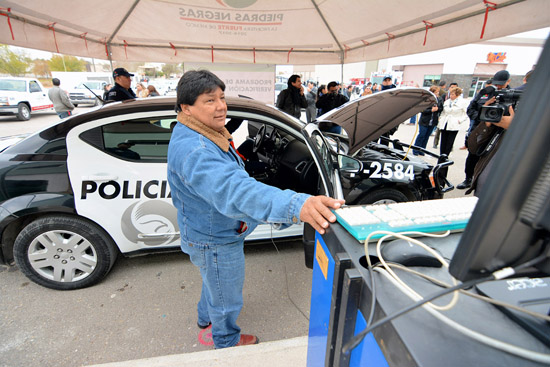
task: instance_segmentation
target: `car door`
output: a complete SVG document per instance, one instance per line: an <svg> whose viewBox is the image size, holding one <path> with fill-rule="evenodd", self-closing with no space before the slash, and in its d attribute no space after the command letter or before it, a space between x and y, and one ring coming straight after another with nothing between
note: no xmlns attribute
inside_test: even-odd
<svg viewBox="0 0 550 367"><path fill-rule="evenodd" d="M71 183L74 194L77 213L95 222L105 229L114 240L122 252L126 253L155 247L159 248L179 246L179 233L176 210L172 205L169 187L166 176L166 158L171 132L171 128L177 120L174 111L156 111L130 114L95 120L75 127L67 134L68 170Z"/></svg>
<svg viewBox="0 0 550 367"><path fill-rule="evenodd" d="M339 177L338 164L338 160L337 156L332 149L330 145L319 129L317 125L310 123L305 126L302 130L305 140L319 171L323 192L324 195L338 199L344 199L343 191Z"/></svg>
<svg viewBox="0 0 550 367"><path fill-rule="evenodd" d="M39 83L35 80L29 80L29 101L31 105L31 109L33 113L41 111L51 111L53 108L53 104L46 94L46 92Z"/></svg>

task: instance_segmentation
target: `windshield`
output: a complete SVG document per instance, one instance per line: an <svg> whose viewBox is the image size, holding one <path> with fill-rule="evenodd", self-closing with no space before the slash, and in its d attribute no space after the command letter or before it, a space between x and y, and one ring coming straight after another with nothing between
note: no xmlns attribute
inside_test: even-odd
<svg viewBox="0 0 550 367"><path fill-rule="evenodd" d="M86 89L86 87L84 85L88 86L88 88L93 89L102 89L102 87L101 82L88 81L86 82L80 83L77 87L77 89Z"/></svg>
<svg viewBox="0 0 550 367"><path fill-rule="evenodd" d="M25 92L26 90L26 82L23 80L7 79L3 79L5 80L0 80L0 90L4 91L8 91Z"/></svg>

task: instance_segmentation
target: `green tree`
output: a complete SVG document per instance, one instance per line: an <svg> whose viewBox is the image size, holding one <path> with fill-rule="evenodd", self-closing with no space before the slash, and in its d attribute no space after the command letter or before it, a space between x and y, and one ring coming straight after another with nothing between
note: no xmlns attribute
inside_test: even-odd
<svg viewBox="0 0 550 367"><path fill-rule="evenodd" d="M168 77L170 77L173 73L174 75L176 74L181 70L178 66L177 64L165 64L162 66L162 70L164 74Z"/></svg>
<svg viewBox="0 0 550 367"><path fill-rule="evenodd" d="M33 61L33 64L32 71L36 77L51 78L51 73L49 64L48 60L41 59L37 59Z"/></svg>
<svg viewBox="0 0 550 367"><path fill-rule="evenodd" d="M20 55L16 53L11 51L7 45L0 45L0 72L8 74L12 76L24 76L30 65L30 59L24 55Z"/></svg>
<svg viewBox="0 0 550 367"><path fill-rule="evenodd" d="M51 71L58 71L77 72L86 71L86 61L77 58L73 56L65 56L53 55L49 62L49 66Z"/></svg>

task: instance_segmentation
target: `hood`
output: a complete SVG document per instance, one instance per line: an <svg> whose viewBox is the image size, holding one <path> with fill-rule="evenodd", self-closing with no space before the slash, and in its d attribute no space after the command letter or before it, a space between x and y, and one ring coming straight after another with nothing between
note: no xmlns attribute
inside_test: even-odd
<svg viewBox="0 0 550 367"><path fill-rule="evenodd" d="M353 100L338 108L330 111L318 118L316 122L329 121L342 127L346 132L349 138L349 155L353 154L368 143L377 139L383 134L389 131L416 114L435 104L437 100L434 94L421 88L397 88L380 92Z"/></svg>

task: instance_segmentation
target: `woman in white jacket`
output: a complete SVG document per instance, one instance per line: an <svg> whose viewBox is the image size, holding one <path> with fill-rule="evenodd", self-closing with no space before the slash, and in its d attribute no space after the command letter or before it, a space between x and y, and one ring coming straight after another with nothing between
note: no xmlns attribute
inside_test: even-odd
<svg viewBox="0 0 550 367"><path fill-rule="evenodd" d="M438 128L441 132L440 150L440 154L445 154L448 156L452 150L456 136L462 124L470 122L466 112L467 108L467 103L463 98L459 98L462 93L462 88L456 87L449 91L449 98L444 102L443 109L439 118Z"/></svg>

